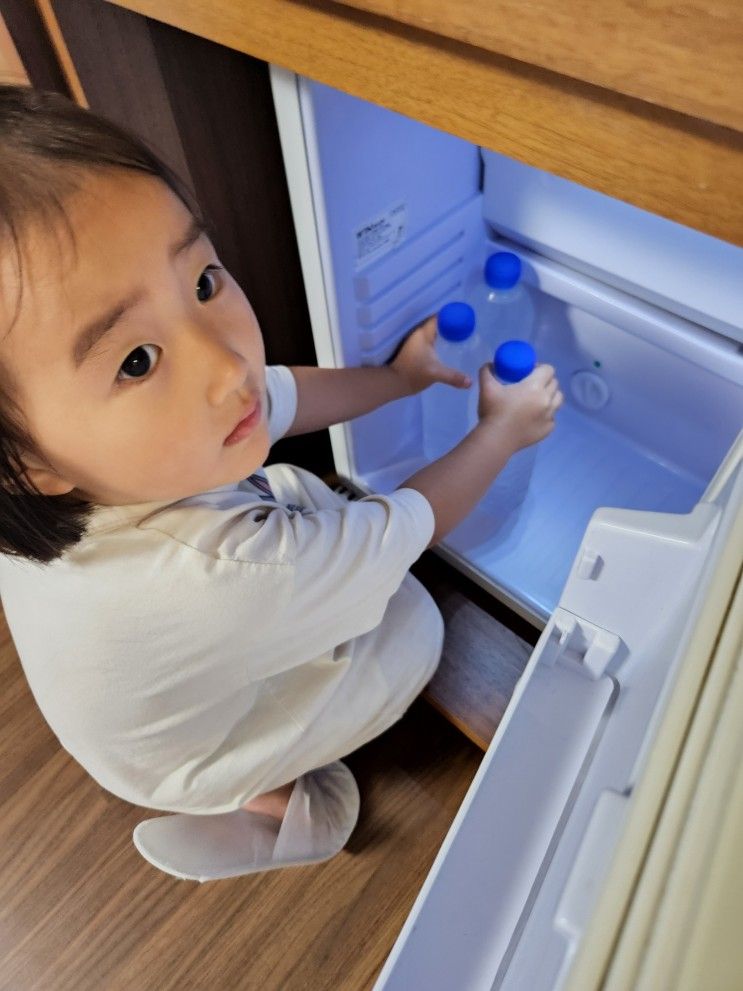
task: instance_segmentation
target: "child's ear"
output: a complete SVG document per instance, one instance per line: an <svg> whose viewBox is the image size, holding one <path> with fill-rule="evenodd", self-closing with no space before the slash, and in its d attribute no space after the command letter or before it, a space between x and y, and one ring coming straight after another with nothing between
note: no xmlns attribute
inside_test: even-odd
<svg viewBox="0 0 743 991"><path fill-rule="evenodd" d="M24 473L26 477L42 494L50 496L66 494L74 488L74 483L67 481L52 469L41 465L38 461L31 462L26 460Z"/></svg>

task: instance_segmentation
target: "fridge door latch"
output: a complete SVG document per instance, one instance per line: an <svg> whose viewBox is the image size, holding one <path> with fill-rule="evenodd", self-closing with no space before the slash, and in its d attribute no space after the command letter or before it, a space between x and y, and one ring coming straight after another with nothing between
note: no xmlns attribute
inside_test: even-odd
<svg viewBox="0 0 743 991"><path fill-rule="evenodd" d="M597 580L603 568L604 563L602 557L596 552L590 549L586 549L582 554L577 567L577 577L581 579L590 580Z"/></svg>
<svg viewBox="0 0 743 991"><path fill-rule="evenodd" d="M558 607L552 615L548 640L542 651L541 662L552 667L558 661L580 671L593 680L601 678L612 663L614 674L629 653L627 647L619 636L576 616L568 611Z"/></svg>

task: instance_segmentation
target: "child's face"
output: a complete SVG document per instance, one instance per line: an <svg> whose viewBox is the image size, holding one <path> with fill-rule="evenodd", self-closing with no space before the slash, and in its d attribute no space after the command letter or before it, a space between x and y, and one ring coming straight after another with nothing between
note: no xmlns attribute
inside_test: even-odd
<svg viewBox="0 0 743 991"><path fill-rule="evenodd" d="M182 498L244 478L264 462L269 448L266 414L264 347L256 317L243 292L224 270L209 270L219 262L207 235L186 239L192 228L192 214L164 183L153 177L119 170L89 176L63 204L75 235L75 246L65 237L55 238L34 225L24 239L23 297L17 320L10 333L0 332L0 358L14 378L28 429L54 470L27 456L28 473L40 490L51 495L70 491L94 503L117 505ZM10 250L0 252L0 317L3 327L10 327L18 294L7 289L18 284ZM131 297L132 305L87 354L74 355L79 334ZM226 446L225 439L259 402L260 406L247 436ZM171 256L171 248L186 240L192 242Z"/></svg>

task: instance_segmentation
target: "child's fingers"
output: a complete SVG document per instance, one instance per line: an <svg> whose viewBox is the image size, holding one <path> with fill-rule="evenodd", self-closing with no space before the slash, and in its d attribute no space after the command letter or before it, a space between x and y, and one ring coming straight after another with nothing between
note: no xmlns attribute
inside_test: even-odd
<svg viewBox="0 0 743 991"><path fill-rule="evenodd" d="M426 318L414 328L414 331L421 330L423 335L430 344L434 344L437 336L437 322L436 313Z"/></svg>
<svg viewBox="0 0 743 991"><path fill-rule="evenodd" d="M448 366L441 366L437 380L445 384L460 388L468 388L471 384L471 378L464 373Z"/></svg>
<svg viewBox="0 0 743 991"><path fill-rule="evenodd" d="M479 370L479 385L481 390L486 389L492 385L492 383L497 382L492 372L491 364L489 362L482 365Z"/></svg>
<svg viewBox="0 0 743 991"><path fill-rule="evenodd" d="M548 364L538 364L531 374L531 378L536 384L543 385L547 385L555 376L555 370L553 366Z"/></svg>
<svg viewBox="0 0 743 991"><path fill-rule="evenodd" d="M479 372L479 396L485 399L486 402L491 403L496 401L500 395L504 387L496 377L493 371L492 364L488 362L480 367Z"/></svg>
<svg viewBox="0 0 743 991"><path fill-rule="evenodd" d="M433 315L426 318L410 329L398 343L392 353L385 362L386 365L391 365L395 363L400 354L406 347L416 332L420 330L428 343L433 345L435 341L437 332L436 320L436 316Z"/></svg>

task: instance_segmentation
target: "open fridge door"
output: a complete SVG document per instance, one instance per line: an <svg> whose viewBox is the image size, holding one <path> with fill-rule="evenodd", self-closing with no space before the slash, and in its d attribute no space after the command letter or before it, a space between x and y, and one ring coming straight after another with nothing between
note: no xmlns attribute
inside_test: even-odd
<svg viewBox="0 0 743 991"><path fill-rule="evenodd" d="M660 811L668 808L670 779L693 717L712 676L722 686L730 681L737 660L730 654L710 673L710 659L730 612L743 554L743 434L725 464L726 480L717 479L690 515L660 514L599 509L589 525L558 606L538 641L512 700L377 983L376 991L424 987L429 991L477 991L600 987L606 960L630 898ZM675 987L655 973L647 988ZM570 970L581 949L580 974L570 983ZM694 791L694 777L684 782L687 802ZM636 987L619 978L612 988Z"/></svg>
<svg viewBox="0 0 743 991"><path fill-rule="evenodd" d="M644 770L636 786L627 821L565 986L567 991L596 987L642 991L695 991L700 988L735 989L741 985L743 950L740 939L740 920L743 909L743 876L740 852L743 834L743 514L741 510L740 443L725 460L704 497L723 509L715 559L711 558L700 584L679 674L671 690Z"/></svg>

